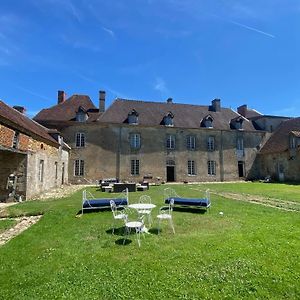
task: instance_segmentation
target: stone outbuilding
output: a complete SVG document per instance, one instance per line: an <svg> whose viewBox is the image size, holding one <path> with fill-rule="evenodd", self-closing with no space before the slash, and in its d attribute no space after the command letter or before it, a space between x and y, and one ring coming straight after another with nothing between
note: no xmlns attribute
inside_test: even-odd
<svg viewBox="0 0 300 300"><path fill-rule="evenodd" d="M19 106L12 108L0 100L0 197L0 201L6 201L23 200L28 199L36 195L53 187L57 187L68 182L68 169L69 153L70 147L65 143L57 130L49 130L26 116L24 108Z"/></svg>

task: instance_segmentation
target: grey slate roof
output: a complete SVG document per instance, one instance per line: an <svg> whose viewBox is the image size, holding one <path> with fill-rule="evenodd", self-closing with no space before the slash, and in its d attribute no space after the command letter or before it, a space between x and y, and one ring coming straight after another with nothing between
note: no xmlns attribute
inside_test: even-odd
<svg viewBox="0 0 300 300"><path fill-rule="evenodd" d="M211 110L209 106L184 104L143 101L139 100L116 99L112 104L98 119L99 122L116 123L125 123L129 113L134 109L139 115L139 124L146 126L156 126L160 125L163 118L167 113L171 112L174 116L173 122L175 127L184 128L200 128L201 121L207 116L210 115L213 119L213 128L223 130L230 130L230 124L231 120L241 115L231 109L227 108L221 108L221 110L216 112ZM243 123L243 130L255 131L255 129L250 121L246 119Z"/></svg>

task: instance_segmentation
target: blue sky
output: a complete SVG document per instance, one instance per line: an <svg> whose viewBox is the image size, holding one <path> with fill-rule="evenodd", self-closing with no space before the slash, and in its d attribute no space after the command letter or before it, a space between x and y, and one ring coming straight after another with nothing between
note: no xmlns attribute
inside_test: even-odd
<svg viewBox="0 0 300 300"><path fill-rule="evenodd" d="M65 90L68 96L75 94L88 94L97 106L98 100L98 90L107 91L107 106L117 97L158 101L164 101L171 96L174 102L207 105L215 98L220 98L223 106L235 109L240 105L244 104L265 114L292 116L300 116L300 0L265 0L259 1L213 0L82 0L0 0L0 99L11 105L24 105L30 117L41 109L56 104L57 98L57 90Z"/></svg>

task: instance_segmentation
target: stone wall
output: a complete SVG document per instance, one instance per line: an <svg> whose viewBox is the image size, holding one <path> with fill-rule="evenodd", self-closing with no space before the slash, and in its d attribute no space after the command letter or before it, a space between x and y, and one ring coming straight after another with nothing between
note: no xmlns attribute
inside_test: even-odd
<svg viewBox="0 0 300 300"><path fill-rule="evenodd" d="M87 124L80 123L66 128L61 132L66 141L71 147L69 170L69 180L74 183L84 183L86 179L93 181L103 178L117 177L121 180L136 181L142 180L144 175L151 174L154 178L159 177L166 182L166 163L169 159L175 162L175 181L187 181L191 182L204 181L222 181L239 180L238 161L244 162L244 179L250 171L265 132L248 132L236 130L223 131L203 128L195 129L183 129L168 127L152 127L93 123ZM85 161L85 176L74 176L74 163L77 158ZM141 137L141 148L137 150L131 149L129 139L131 133L139 133ZM134 176L130 174L130 161L137 158L140 162L140 175ZM86 143L84 148L76 148L75 139L77 132L85 133ZM175 135L176 143L175 150L166 150L166 136L169 134ZM188 135L196 136L196 150L187 150L186 141ZM216 162L216 175L208 175L207 168L208 159ZM196 175L188 175L187 160L194 160L196 167ZM207 151L207 140L209 136L214 136L216 147L214 151ZM236 151L236 142L238 137L242 137L244 141L244 151L240 152Z"/></svg>

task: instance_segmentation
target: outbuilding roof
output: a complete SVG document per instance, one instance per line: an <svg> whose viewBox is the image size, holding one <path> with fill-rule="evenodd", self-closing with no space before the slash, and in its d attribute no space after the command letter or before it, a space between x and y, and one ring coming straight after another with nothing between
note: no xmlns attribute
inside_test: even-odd
<svg viewBox="0 0 300 300"><path fill-rule="evenodd" d="M260 152L261 154L265 154L282 152L286 151L289 147L289 136L291 133L297 136L300 131L300 117L292 119L283 122L279 127L272 135L270 138L263 147Z"/></svg>
<svg viewBox="0 0 300 300"><path fill-rule="evenodd" d="M33 119L39 122L43 123L49 121L70 121L75 120L77 111L81 107L88 115L88 121L95 121L99 116L99 110L93 103L89 96L85 95L73 95L63 102L46 109L41 110Z"/></svg>
<svg viewBox="0 0 300 300"><path fill-rule="evenodd" d="M53 144L53 143L57 146L59 145L57 141L49 135L48 129L34 121L29 118L15 109L9 106L0 100L0 122L5 125L31 136L37 137L47 141Z"/></svg>

